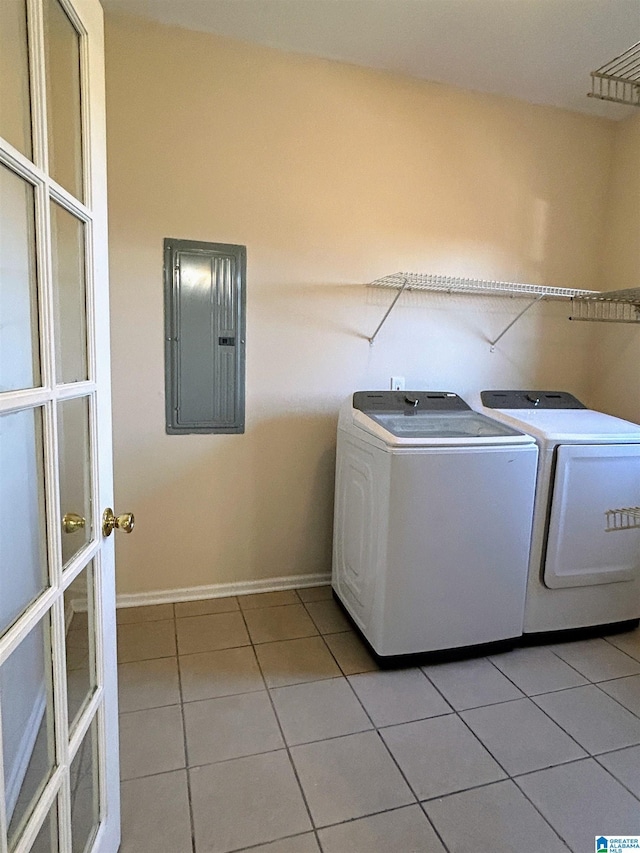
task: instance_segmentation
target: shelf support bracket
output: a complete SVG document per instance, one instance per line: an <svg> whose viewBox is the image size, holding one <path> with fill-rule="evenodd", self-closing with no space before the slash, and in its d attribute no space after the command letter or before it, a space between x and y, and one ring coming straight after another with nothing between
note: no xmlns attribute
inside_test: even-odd
<svg viewBox="0 0 640 853"><path fill-rule="evenodd" d="M409 283L409 279L404 277L404 281L393 300L373 334L368 340L370 345L373 345L376 337L404 291Z"/></svg>
<svg viewBox="0 0 640 853"><path fill-rule="evenodd" d="M544 294L540 294L520 311L515 317L494 340L489 340L490 347L490 351L493 352L496 345L501 339L516 323L527 311L544 298Z"/></svg>

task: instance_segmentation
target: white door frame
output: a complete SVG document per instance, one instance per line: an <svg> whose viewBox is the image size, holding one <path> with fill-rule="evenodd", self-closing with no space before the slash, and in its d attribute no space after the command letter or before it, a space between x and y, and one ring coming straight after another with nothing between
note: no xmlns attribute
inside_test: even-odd
<svg viewBox="0 0 640 853"><path fill-rule="evenodd" d="M35 186L40 341L42 384L38 388L0 393L0 414L43 406L47 520L50 585L22 614L0 639L0 666L38 622L50 611L55 705L56 765L15 849L15 853L27 853L53 805L58 802L59 845L62 853L71 851L69 767L94 718L98 724L101 823L90 847L92 853L116 853L120 839L119 775L114 560L113 538L103 538L99 524L104 509L113 505L109 324L105 97L103 13L98 0L58 0L80 34L84 184L84 204L49 178L47 168L45 57L42 0L27 0L29 27L33 153L33 162L0 138L0 161ZM54 353L50 215L49 208L51 197L85 221L85 252L87 307L88 380L56 387ZM89 542L62 572L60 510L58 492L56 405L58 401L84 395L91 398L92 500L94 529ZM67 720L64 591L92 560L95 580L95 649L97 686L69 740ZM4 781L0 759L0 853L7 853Z"/></svg>

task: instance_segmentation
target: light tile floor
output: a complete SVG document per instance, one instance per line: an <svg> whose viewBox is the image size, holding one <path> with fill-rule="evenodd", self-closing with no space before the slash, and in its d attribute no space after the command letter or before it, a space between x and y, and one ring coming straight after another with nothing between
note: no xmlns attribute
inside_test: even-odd
<svg viewBox="0 0 640 853"><path fill-rule="evenodd" d="M640 631L575 643L521 649L501 655L455 663L380 671L334 601L327 587L118 611L119 634L123 840L121 853L395 853L522 853L526 850L593 851L595 835L640 834Z"/></svg>

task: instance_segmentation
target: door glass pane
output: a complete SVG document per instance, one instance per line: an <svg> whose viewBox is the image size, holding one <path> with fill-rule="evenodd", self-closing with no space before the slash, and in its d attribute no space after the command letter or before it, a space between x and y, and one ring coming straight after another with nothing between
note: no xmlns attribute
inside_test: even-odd
<svg viewBox="0 0 640 853"><path fill-rule="evenodd" d="M48 572L46 548L43 445L42 434L42 411L38 408L0 416L0 636L48 585Z"/></svg>
<svg viewBox="0 0 640 853"><path fill-rule="evenodd" d="M77 198L82 199L82 148L80 70L80 37L58 0L44 0L44 11L47 91L47 113L49 160L49 172L51 177Z"/></svg>
<svg viewBox="0 0 640 853"><path fill-rule="evenodd" d="M52 263L54 290L56 346L56 377L58 382L67 383L87 379L87 350L84 223L53 201L51 205Z"/></svg>
<svg viewBox="0 0 640 853"><path fill-rule="evenodd" d="M93 601L93 567L90 563L65 591L66 643L67 692L68 708L68 717L71 729L79 716L82 709L91 697L96 686L95 671Z"/></svg>
<svg viewBox="0 0 640 853"><path fill-rule="evenodd" d="M91 458L89 432L89 397L82 397L64 401L58 404L58 446L60 502L62 533L62 561L65 566L80 549L90 541L92 529L90 462Z"/></svg>
<svg viewBox="0 0 640 853"><path fill-rule="evenodd" d="M30 853L58 853L59 849L58 840L57 800L52 807L43 824L30 850Z"/></svg>
<svg viewBox="0 0 640 853"><path fill-rule="evenodd" d="M72 853L83 853L90 838L96 833L100 817L99 809L98 758L97 721L95 717L71 765L71 813L72 835Z"/></svg>
<svg viewBox="0 0 640 853"><path fill-rule="evenodd" d="M3 47L0 51L0 135L27 157L32 158L31 121L26 6L25 0L1 0L0 5L0 43Z"/></svg>
<svg viewBox="0 0 640 853"><path fill-rule="evenodd" d="M0 668L0 704L2 719L2 737L5 796L10 847L28 819L54 767L53 708L51 689L52 665L48 614L25 638Z"/></svg>
<svg viewBox="0 0 640 853"><path fill-rule="evenodd" d="M36 279L34 197L34 187L4 166L0 166L0 391L29 388L40 384ZM12 3L0 4L0 8Z"/></svg>

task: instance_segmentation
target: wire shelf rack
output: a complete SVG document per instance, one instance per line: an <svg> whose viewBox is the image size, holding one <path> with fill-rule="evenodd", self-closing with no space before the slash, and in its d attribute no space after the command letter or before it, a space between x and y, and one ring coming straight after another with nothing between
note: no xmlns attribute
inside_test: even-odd
<svg viewBox="0 0 640 853"><path fill-rule="evenodd" d="M617 301L609 299L590 299L572 299L572 313L568 319L573 320L598 321L624 323L640 323L640 304L623 300Z"/></svg>
<svg viewBox="0 0 640 853"><path fill-rule="evenodd" d="M564 299L575 297L588 298L598 298L602 296L602 292L541 285L445 276L429 274L399 272L374 280L370 286L397 289L435 291L463 294L525 296Z"/></svg>
<svg viewBox="0 0 640 853"><path fill-rule="evenodd" d="M572 300L572 313L569 319L611 322L640 323L640 288L604 292L590 290L552 286L417 273L397 272L369 282L369 286L397 290L396 295L369 341L372 344L404 291L420 291L487 296L503 296L529 298L529 302L494 340L488 340L492 349L503 336L533 305L542 300Z"/></svg>
<svg viewBox="0 0 640 853"><path fill-rule="evenodd" d="M622 54L591 73L592 83L592 90L587 96L617 103L640 107L640 41Z"/></svg>
<svg viewBox="0 0 640 853"><path fill-rule="evenodd" d="M610 532L629 529L640 528L640 506L632 507L607 510L605 513L607 521L605 531Z"/></svg>

